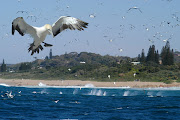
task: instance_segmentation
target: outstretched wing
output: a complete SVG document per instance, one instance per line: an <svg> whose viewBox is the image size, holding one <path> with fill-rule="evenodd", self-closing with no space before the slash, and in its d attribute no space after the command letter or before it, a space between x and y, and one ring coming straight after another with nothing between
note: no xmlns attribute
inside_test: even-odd
<svg viewBox="0 0 180 120"><path fill-rule="evenodd" d="M24 36L24 34L29 34L33 37L35 38L36 36L36 29L33 27L29 25L24 21L23 17L19 17L15 19L14 19L12 23L12 35L14 35L16 29L18 31L20 35Z"/></svg>
<svg viewBox="0 0 180 120"><path fill-rule="evenodd" d="M52 26L52 31L54 36L58 35L59 33L66 29L74 30L76 29L80 31L85 29L82 28L87 28L88 23L85 22L79 19L72 17L67 16L63 16L59 18Z"/></svg>

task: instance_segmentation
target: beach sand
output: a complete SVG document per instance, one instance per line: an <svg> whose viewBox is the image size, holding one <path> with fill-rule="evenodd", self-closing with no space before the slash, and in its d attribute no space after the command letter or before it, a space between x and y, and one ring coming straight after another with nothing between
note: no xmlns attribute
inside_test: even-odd
<svg viewBox="0 0 180 120"><path fill-rule="evenodd" d="M12 86L38 86L40 82L41 83L46 84L48 86L84 86L89 84L90 86L91 84L94 85L96 87L123 87L140 88L146 88L163 87L180 87L180 83L164 84L166 83L160 82L141 82L137 81L127 82L102 82L90 81L72 80L40 80L22 79L0 79L0 84L6 84Z"/></svg>

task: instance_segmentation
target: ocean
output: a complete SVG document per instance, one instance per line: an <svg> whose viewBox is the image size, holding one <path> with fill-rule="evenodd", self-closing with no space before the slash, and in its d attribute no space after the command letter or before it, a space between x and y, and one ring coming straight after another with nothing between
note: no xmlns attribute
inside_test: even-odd
<svg viewBox="0 0 180 120"><path fill-rule="evenodd" d="M99 88L91 86L92 85L81 87L74 86L68 87L52 87L41 84L40 86L35 87L15 87L9 86L5 84L0 84L0 120L176 120L180 119L180 88L176 87L172 88L138 88L138 89L126 87L124 88Z"/></svg>

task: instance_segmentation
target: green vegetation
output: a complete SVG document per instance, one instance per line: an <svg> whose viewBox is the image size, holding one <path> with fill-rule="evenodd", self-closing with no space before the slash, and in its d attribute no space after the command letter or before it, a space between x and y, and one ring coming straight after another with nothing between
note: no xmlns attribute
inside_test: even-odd
<svg viewBox="0 0 180 120"><path fill-rule="evenodd" d="M160 56L157 50L155 50L155 46L150 46L147 56L145 56L143 49L142 52L137 58L123 57L118 56L118 57L106 55L102 56L98 54L93 53L81 52L82 53L71 52L71 53L58 56L52 56L52 50L49 59L47 58L43 60L38 59L32 62L28 63L23 63L12 65L7 65L7 69L12 71L2 72L0 77L9 79L13 78L26 79L45 79L50 80L55 79L59 80L64 79L73 79L97 81L132 81L136 80L145 81L152 81L170 83L175 81L180 83L180 66L179 57L180 53L178 52L173 53L173 50L170 50L170 45L167 49L166 45L162 51ZM168 56L168 54L174 54L173 57L163 57L166 55ZM140 64L133 64L134 61L140 61ZM159 64L159 60L161 57L162 63L163 64ZM168 63L163 61L174 61Z"/></svg>

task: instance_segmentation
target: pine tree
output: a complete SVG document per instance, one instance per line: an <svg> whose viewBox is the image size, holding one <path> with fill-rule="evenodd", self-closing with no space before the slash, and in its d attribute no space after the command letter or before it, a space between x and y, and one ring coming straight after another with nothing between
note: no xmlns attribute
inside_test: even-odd
<svg viewBox="0 0 180 120"><path fill-rule="evenodd" d="M150 59L151 56L151 53L152 47L150 46L148 51L146 61L150 61L151 57Z"/></svg>
<svg viewBox="0 0 180 120"><path fill-rule="evenodd" d="M162 64L165 65L166 63L166 58L165 60L166 52L166 47L165 49L164 45L161 51L161 56Z"/></svg>
<svg viewBox="0 0 180 120"><path fill-rule="evenodd" d="M1 72L6 72L6 65L4 61L4 60L3 58L3 62L1 66Z"/></svg>
<svg viewBox="0 0 180 120"><path fill-rule="evenodd" d="M150 46L147 56L146 62L147 60L147 62L150 61L155 62L155 45L151 45L153 46Z"/></svg>
<svg viewBox="0 0 180 120"><path fill-rule="evenodd" d="M144 49L142 49L141 57L140 58L140 62L144 63L146 58L145 57Z"/></svg>
<svg viewBox="0 0 180 120"><path fill-rule="evenodd" d="M142 55L138 54L138 61L142 62L141 61L141 56Z"/></svg>
<svg viewBox="0 0 180 120"><path fill-rule="evenodd" d="M155 61L158 65L159 63L159 55L158 51L159 50L155 51Z"/></svg>
<svg viewBox="0 0 180 120"><path fill-rule="evenodd" d="M163 65L173 65L174 63L174 55L173 50L174 49L170 50L170 44L168 40L166 44L164 48L163 46L161 53L161 57Z"/></svg>
<svg viewBox="0 0 180 120"><path fill-rule="evenodd" d="M172 48L170 55L170 62L172 66L174 63L174 53Z"/></svg>
<svg viewBox="0 0 180 120"><path fill-rule="evenodd" d="M50 59L52 59L52 49L50 49L49 58Z"/></svg>

